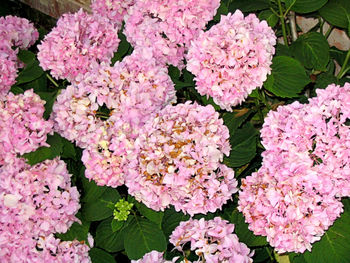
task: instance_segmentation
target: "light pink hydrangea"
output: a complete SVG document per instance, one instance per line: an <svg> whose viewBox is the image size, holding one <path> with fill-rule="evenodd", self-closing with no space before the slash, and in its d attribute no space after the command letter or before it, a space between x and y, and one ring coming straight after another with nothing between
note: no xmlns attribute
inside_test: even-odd
<svg viewBox="0 0 350 263"><path fill-rule="evenodd" d="M0 70L1 74L0 79L0 99L8 93L12 85L15 84L17 75L17 69L16 62L12 60L1 58L1 54L0 56Z"/></svg>
<svg viewBox="0 0 350 263"><path fill-rule="evenodd" d="M276 37L272 29L267 25L266 21L260 22L254 13L245 17L241 11L237 10L234 14L229 13L227 16L221 16L221 20L219 24L215 25L205 32L201 32L198 38L193 41L186 57L187 61L187 69L195 75L196 84L196 88L201 95L205 95L213 97L215 103L225 110L232 111L231 107L239 104L256 88L262 86L267 77L270 72L270 67L275 49L273 47L276 43Z"/></svg>
<svg viewBox="0 0 350 263"><path fill-rule="evenodd" d="M66 79L73 82L79 74L83 74L87 72L91 64L103 62L110 63L111 59L119 44L118 33L112 24L105 18L99 16L95 16L85 13L81 8L77 13L71 14L65 14L58 20L57 25L45 38L39 46L38 58L40 62L40 66L45 70L50 70L52 75L58 79Z"/></svg>
<svg viewBox="0 0 350 263"><path fill-rule="evenodd" d="M53 125L52 121L47 121L43 119L44 107L45 101L41 100L40 97L31 90L27 90L22 94L16 95L10 93L0 100L0 143L2 145L4 152L10 152L22 154L36 150L39 146L47 146L46 142L47 134L53 134Z"/></svg>
<svg viewBox="0 0 350 263"><path fill-rule="evenodd" d="M175 263L177 259L177 257L172 260L173 261L168 261L163 258L163 252L153 251L150 252L144 255L142 259L136 260L131 260L131 263ZM188 260L187 263L190 263Z"/></svg>
<svg viewBox="0 0 350 263"><path fill-rule="evenodd" d="M158 0L138 0L132 8L126 18L124 33L131 44L136 47L152 47L154 56L160 64L166 63L178 66L183 67L183 60L185 51L189 46L191 41L195 39L208 22L213 19L220 4L220 0L193 0L189 1L185 0L168 0L164 1Z"/></svg>
<svg viewBox="0 0 350 263"><path fill-rule="evenodd" d="M91 8L94 15L96 16L96 15L108 18L109 21L114 24L117 29L121 28L124 17L127 13L130 8L134 5L135 1L136 0L92 0L91 4Z"/></svg>
<svg viewBox="0 0 350 263"><path fill-rule="evenodd" d="M332 84L325 89L316 91L317 97L310 99L308 104L302 104L295 102L289 105L277 107L277 111L270 111L261 130L262 143L266 149L263 155L263 163L258 172L242 180L242 190L239 195L239 210L243 213L250 228L255 234L267 236L268 241L279 253L290 252L297 252L302 253L306 250L311 251L312 243L319 240L324 233L340 215L343 210L340 197L350 196L350 172L349 145L350 127L348 122L350 118L350 83L342 87Z"/></svg>
<svg viewBox="0 0 350 263"><path fill-rule="evenodd" d="M169 105L157 114L155 118L148 121L143 128L135 144L137 151L138 161L129 165L126 177L126 184L129 189L129 194L133 195L137 200L141 201L154 210L163 210L170 205L174 205L177 211L181 210L191 215L198 213L214 212L230 199L233 193L237 191L237 182L234 178L234 171L221 163L224 154L228 155L230 151L229 132L219 115L211 105L205 107L188 102L174 106Z"/></svg>
<svg viewBox="0 0 350 263"><path fill-rule="evenodd" d="M240 242L237 236L233 233L234 229L234 225L225 220L223 220L219 217L216 217L212 220L207 221L203 218L199 220L193 219L186 221L180 222L179 226L175 228L170 237L170 242L181 252L185 243L189 243L191 251L194 251L199 258L198 262L218 263L227 262L232 262L249 263L253 262L252 258L253 254L245 244Z"/></svg>
<svg viewBox="0 0 350 263"><path fill-rule="evenodd" d="M35 43L39 36L38 32L32 23L30 23L27 19L9 15L5 17L0 17L0 35L1 41L8 41L12 47L18 47L22 49L26 49Z"/></svg>

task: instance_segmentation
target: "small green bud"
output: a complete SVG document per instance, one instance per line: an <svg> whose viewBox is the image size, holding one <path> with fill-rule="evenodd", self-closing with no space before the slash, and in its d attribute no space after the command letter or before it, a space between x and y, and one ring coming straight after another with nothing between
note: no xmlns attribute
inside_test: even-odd
<svg viewBox="0 0 350 263"><path fill-rule="evenodd" d="M115 208L113 212L114 218L115 219L118 221L126 221L130 212L131 208L133 207L133 203L130 203L124 200L125 199L121 199L115 204Z"/></svg>

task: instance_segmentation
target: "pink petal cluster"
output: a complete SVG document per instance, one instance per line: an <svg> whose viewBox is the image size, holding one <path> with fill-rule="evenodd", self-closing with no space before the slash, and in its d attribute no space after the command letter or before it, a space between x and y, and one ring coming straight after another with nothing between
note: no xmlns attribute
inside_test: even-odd
<svg viewBox="0 0 350 263"><path fill-rule="evenodd" d="M220 4L220 0L168 0L164 1L158 0L138 0L130 10L125 19L125 26L124 33L131 44L136 47L151 47L153 50L153 55L159 63L166 63L178 66L183 67L183 60L185 51L189 48L190 42L198 36L200 31L205 28L206 23L213 19Z"/></svg>
<svg viewBox="0 0 350 263"><path fill-rule="evenodd" d="M193 219L181 222L172 233L169 241L174 245L177 250L182 251L184 245L189 243L191 251L194 251L199 258L198 262L219 263L228 263L232 262L249 263L253 262L252 257L255 252L251 252L245 244L240 242L237 236L233 233L234 229L234 225L225 220L223 220L219 217L216 217L212 220L207 221L203 218L199 220Z"/></svg>
<svg viewBox="0 0 350 263"><path fill-rule="evenodd" d="M101 64L77 78L73 85L62 91L54 105L52 117L55 123L55 130L67 139L76 142L78 146L85 148L82 159L86 167L86 175L88 179L93 179L100 185L105 185L116 187L124 183L123 172L123 165L136 157L131 155L134 140L138 136L139 130L150 117L168 104L176 102L174 85L167 73L167 69L157 65L156 61L146 49L135 49L132 55L125 57L122 62L118 62L113 66ZM98 116L100 106L106 106L110 111L110 118L104 121Z"/></svg>
<svg viewBox="0 0 350 263"><path fill-rule="evenodd" d="M163 258L163 252L159 252L154 250L144 255L142 259L136 260L131 260L131 263L175 263L177 259L177 257L172 260L173 261L168 261ZM190 263L188 260L187 263Z"/></svg>
<svg viewBox="0 0 350 263"><path fill-rule="evenodd" d="M79 194L77 188L71 186L70 178L64 162L58 159L49 160L31 167L25 163L23 159L14 158L14 165L10 163L3 165L0 169L0 258L6 262L57 262L74 262L69 259L80 257L84 258L88 257L87 253L88 247L76 241L60 243L59 239L54 239L52 234L56 232L62 233L67 231L72 224L78 220L75 216L80 207L79 202ZM44 249L38 240L40 239L51 244ZM53 242L44 239L48 236ZM50 261L42 260L46 259Z"/></svg>
<svg viewBox="0 0 350 263"><path fill-rule="evenodd" d="M121 28L124 17L127 13L130 8L134 5L135 1L136 0L92 0L91 4L91 8L94 15L97 15L108 18L109 21L114 24L117 29Z"/></svg>
<svg viewBox="0 0 350 263"><path fill-rule="evenodd" d="M195 75L196 84L196 88L201 95L205 95L213 97L215 103L225 110L232 111L231 107L240 104L256 87L261 87L270 72L270 66L272 62L272 57L274 53L274 46L276 43L276 37L272 29L267 25L266 21L260 22L254 13L245 17L241 11L237 10L234 14L229 13L227 16L221 16L221 22L213 26L206 32L202 31L196 39L192 42L186 57L187 61L187 69Z"/></svg>
<svg viewBox="0 0 350 263"><path fill-rule="evenodd" d="M49 120L47 121L43 119L44 107L45 101L41 100L40 97L31 90L26 90L24 94L14 95L12 92L0 99L0 145L2 145L2 151L0 155L10 153L15 154L13 155L27 153L35 150L41 146L46 146L47 134L53 134L53 122Z"/></svg>
<svg viewBox="0 0 350 263"><path fill-rule="evenodd" d="M213 212L226 203L237 190L237 182L234 178L234 171L221 163L224 154L228 155L230 151L229 136L229 131L212 106L202 106L188 102L174 106L169 105L162 110L153 118L146 123L135 143L138 159L136 163L130 163L126 178L126 184L129 189L129 193L152 209L157 210L163 210L170 205L174 205L175 209L190 214Z"/></svg>
<svg viewBox="0 0 350 263"><path fill-rule="evenodd" d="M91 64L103 62L110 63L111 59L119 44L118 31L107 19L99 16L95 16L85 13L81 8L77 13L71 14L65 14L59 19L55 28L47 35L39 46L38 58L41 67L45 70L50 70L52 75L58 79L66 79L73 82L79 74L83 74L87 72Z"/></svg>
<svg viewBox="0 0 350 263"><path fill-rule="evenodd" d="M37 40L39 36L38 31L34 28L33 24L26 19L13 16L7 16L5 17L0 17L0 73L1 71L0 80L0 97L5 96L8 92L14 83L17 76L17 69L22 66L17 59L18 48L25 49L32 45Z"/></svg>
<svg viewBox="0 0 350 263"><path fill-rule="evenodd" d="M311 251L311 244L319 240L324 233L340 215L343 210L340 197L350 197L350 166L349 149L350 127L348 122L350 118L350 84L346 83L344 87L330 85L324 90L317 90L317 97L310 99L308 104L302 104L298 102L285 106L281 106L275 111L270 111L261 130L262 142L266 150L263 154L263 163L259 171L242 180L242 190L239 195L239 210L243 213L250 228L255 234L266 236L271 245L275 247L278 253Z"/></svg>

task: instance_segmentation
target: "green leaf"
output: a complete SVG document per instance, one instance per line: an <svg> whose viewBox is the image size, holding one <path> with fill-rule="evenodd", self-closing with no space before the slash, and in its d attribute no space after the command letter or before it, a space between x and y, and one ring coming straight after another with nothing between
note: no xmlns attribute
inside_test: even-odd
<svg viewBox="0 0 350 263"><path fill-rule="evenodd" d="M17 86L12 86L10 91L15 95L22 94L24 93L24 90L21 88Z"/></svg>
<svg viewBox="0 0 350 263"><path fill-rule="evenodd" d="M220 106L217 105L214 101L212 97L209 97L209 100L206 95L202 96L201 96L203 104L206 105L212 105L216 111L219 111L221 109Z"/></svg>
<svg viewBox="0 0 350 263"><path fill-rule="evenodd" d="M89 222L83 221L82 224L77 223L79 222L74 222L73 224L67 232L63 234L56 234L56 236L60 239L64 241L71 241L76 240L88 242L87 239L88 234L89 230L90 224Z"/></svg>
<svg viewBox="0 0 350 263"><path fill-rule="evenodd" d="M259 19L262 20L266 20L268 24L270 27L274 27L277 23L279 19L277 15L270 10L263 10L258 16Z"/></svg>
<svg viewBox="0 0 350 263"><path fill-rule="evenodd" d="M315 89L324 89L330 84L335 83L337 82L337 78L332 74L326 73L325 73L318 75L317 78L315 85Z"/></svg>
<svg viewBox="0 0 350 263"><path fill-rule="evenodd" d="M26 64L28 64L34 61L36 57L34 53L30 51L26 50L20 50L18 54L18 58L23 62Z"/></svg>
<svg viewBox="0 0 350 263"><path fill-rule="evenodd" d="M239 128L246 119L250 116L253 111L252 110L247 108L242 108L244 109L235 110L232 112L227 112L223 114L223 117L224 123L228 128L231 134L233 135L237 128Z"/></svg>
<svg viewBox="0 0 350 263"><path fill-rule="evenodd" d="M164 212L159 211L155 211L149 208L145 205L143 203L137 202L133 197L131 202L133 202L140 213L140 214L144 216L151 221L157 224L159 227L160 228L164 214ZM128 199L129 201L129 198Z"/></svg>
<svg viewBox="0 0 350 263"><path fill-rule="evenodd" d="M135 216L128 226L126 232L128 238L124 239L124 245L126 253L130 259L134 259L134 260L142 258L145 254L153 250L160 251L166 250L167 244L165 237L162 231L155 223L143 218Z"/></svg>
<svg viewBox="0 0 350 263"><path fill-rule="evenodd" d="M221 3L213 20L218 22L219 20L220 22L221 15L227 15L229 11L228 12L228 8L225 2L223 1L221 1Z"/></svg>
<svg viewBox="0 0 350 263"><path fill-rule="evenodd" d="M40 98L46 102L44 106L45 107L45 111L43 117L47 120L52 112L52 108L57 96L58 96L59 92L58 91L54 91L52 92L37 92L37 93L40 97Z"/></svg>
<svg viewBox="0 0 350 263"><path fill-rule="evenodd" d="M117 61L121 61L125 55L127 55L128 52L130 48L132 48L130 44L126 39L125 35L120 31L118 34L119 40L120 38L120 43L119 43L117 52L114 53L114 56L111 61L113 66Z"/></svg>
<svg viewBox="0 0 350 263"><path fill-rule="evenodd" d="M300 63L296 60L290 57L284 56L278 56L273 58L271 67L272 69L271 75L269 75L263 86L269 91L278 96L283 97L292 98L297 96L310 81L309 77L306 74L305 70Z"/></svg>
<svg viewBox="0 0 350 263"><path fill-rule="evenodd" d="M337 63L341 66L342 66L345 60L346 54L348 52L340 50L335 47L331 47L330 50L330 57L336 60Z"/></svg>
<svg viewBox="0 0 350 263"><path fill-rule="evenodd" d="M16 77L17 83L17 85L24 83L30 82L38 78L45 73L39 65L39 61L35 60L26 65L26 66L18 75L17 79Z"/></svg>
<svg viewBox="0 0 350 263"><path fill-rule="evenodd" d="M256 153L256 145L257 141L256 138L258 133L251 123L247 123L241 128L236 130L231 139L231 144L232 148L229 157L225 157L224 162L227 166L232 167L239 167L249 162L255 157Z"/></svg>
<svg viewBox="0 0 350 263"><path fill-rule="evenodd" d="M76 158L76 151L73 143L62 137L63 149L61 156L63 158L70 158L74 160L78 160Z"/></svg>
<svg viewBox="0 0 350 263"><path fill-rule="evenodd" d="M244 220L244 216L236 209L235 209L230 216L229 221L234 224L235 224L235 232L239 238L240 242L242 242L249 246L263 246L267 244L266 237L253 235L253 232L248 229L248 225Z"/></svg>
<svg viewBox="0 0 350 263"><path fill-rule="evenodd" d="M98 221L109 217L113 215L113 210L111 209L107 206L110 202L115 203L120 199L120 196L117 190L113 188L108 187L104 192L99 199L92 202L87 203L83 206L82 213L85 220L90 221Z"/></svg>
<svg viewBox="0 0 350 263"><path fill-rule="evenodd" d="M53 159L61 154L63 145L61 139L62 137L56 133L52 134L54 135L49 135L47 136L47 140L46 142L51 146L49 147L39 147L36 151L24 154L23 155L22 157L26 158L28 164L33 165L48 159L52 160Z"/></svg>
<svg viewBox="0 0 350 263"><path fill-rule="evenodd" d="M99 224L96 230L96 236L95 238L96 246L102 248L107 251L112 253L120 251L124 249L124 244L125 228L126 224L119 230L115 232L113 232L111 225L113 219L110 217Z"/></svg>
<svg viewBox="0 0 350 263"><path fill-rule="evenodd" d="M348 0L329 0L327 4L323 6L324 7L319 10L320 15L328 22L333 25L336 26L343 28L348 29L349 25L350 11L350 1Z"/></svg>
<svg viewBox="0 0 350 263"><path fill-rule="evenodd" d="M243 12L249 12L261 10L266 9L270 7L270 1L268 0L233 0L229 6L229 8L228 8L230 12L234 12L237 9L241 10Z"/></svg>
<svg viewBox="0 0 350 263"><path fill-rule="evenodd" d="M93 248L89 250L89 255L91 259L92 263L114 263L116 262L113 256L101 249L97 248Z"/></svg>
<svg viewBox="0 0 350 263"><path fill-rule="evenodd" d="M163 221L162 222L162 229L168 240L168 238L176 227L178 226L181 221L186 221L191 217L188 215L186 215L181 212L176 212L174 208L172 206L170 209L166 209L164 213Z"/></svg>
<svg viewBox="0 0 350 263"><path fill-rule="evenodd" d="M113 219L111 223L111 227L113 232L115 232L121 229L124 225L124 221L120 221Z"/></svg>
<svg viewBox="0 0 350 263"><path fill-rule="evenodd" d="M83 167L81 171L81 178L83 185L84 192L81 201L85 203L92 203L98 200L108 188L108 187L97 186L97 184L92 180L90 181L86 178L84 174L85 172L85 167Z"/></svg>
<svg viewBox="0 0 350 263"><path fill-rule="evenodd" d="M337 263L346 263L350 262L350 211L348 208L345 211L326 232L322 237L321 240L313 244L312 250L311 252L307 251L302 255L307 263L330 263L328 262Z"/></svg>
<svg viewBox="0 0 350 263"><path fill-rule="evenodd" d="M300 36L291 46L291 49L295 57L307 68L321 71L325 71L330 58L329 51L329 46L327 41L325 37L321 33L315 32L310 32Z"/></svg>
<svg viewBox="0 0 350 263"><path fill-rule="evenodd" d="M288 0L285 5L290 6L293 2L294 4L291 9L291 10L296 12L299 13L308 13L313 12L319 9L326 4L328 0Z"/></svg>

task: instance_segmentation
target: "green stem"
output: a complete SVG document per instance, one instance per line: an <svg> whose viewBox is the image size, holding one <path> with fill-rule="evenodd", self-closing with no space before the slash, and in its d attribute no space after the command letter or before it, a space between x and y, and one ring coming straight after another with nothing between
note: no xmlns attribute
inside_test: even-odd
<svg viewBox="0 0 350 263"><path fill-rule="evenodd" d="M286 17L289 12L293 6L296 2L296 0L294 0L292 4L288 7L283 16L284 17Z"/></svg>
<svg viewBox="0 0 350 263"><path fill-rule="evenodd" d="M265 94L262 90L258 90L258 92L262 101L268 110L271 110L271 107L266 98Z"/></svg>
<svg viewBox="0 0 350 263"><path fill-rule="evenodd" d="M59 86L57 82L47 73L46 72L46 76L54 85L54 86L58 88Z"/></svg>
<svg viewBox="0 0 350 263"><path fill-rule="evenodd" d="M344 75L349 69L350 68L346 68L347 65L350 58L350 48L347 53L346 57L342 66L337 76L337 80L341 79Z"/></svg>
<svg viewBox="0 0 350 263"><path fill-rule="evenodd" d="M285 45L288 46L288 42L287 35L286 31L285 18L282 7L281 0L277 0L278 4L279 10L280 15L279 16L281 23L283 36L284 42Z"/></svg>
<svg viewBox="0 0 350 263"><path fill-rule="evenodd" d="M325 36L325 37L327 40L332 31L334 27L335 26L330 25L329 29L327 31L324 36Z"/></svg>
<svg viewBox="0 0 350 263"><path fill-rule="evenodd" d="M274 258L271 253L268 247L265 247L266 250L272 262L274 261Z"/></svg>

